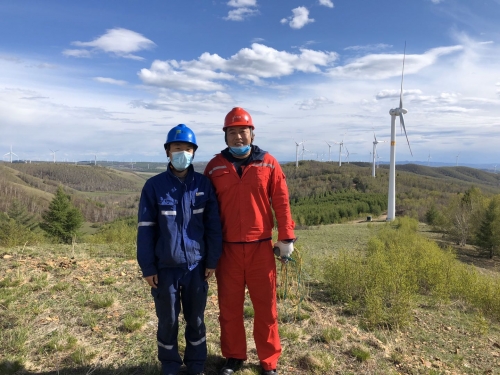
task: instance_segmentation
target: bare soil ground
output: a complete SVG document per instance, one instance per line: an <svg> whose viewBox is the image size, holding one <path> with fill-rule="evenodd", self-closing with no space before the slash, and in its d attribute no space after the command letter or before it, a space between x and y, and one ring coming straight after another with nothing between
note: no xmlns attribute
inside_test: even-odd
<svg viewBox="0 0 500 375"><path fill-rule="evenodd" d="M88 258L83 250L72 258L49 248L18 250L0 253L0 374L42 374L46 375L83 374L159 374L156 358L155 315L151 296L135 261L115 258ZM278 367L281 374L500 374L500 325L476 313L460 303L448 305L435 305L424 299L414 308L414 324L403 330L364 330L357 316L350 316L346 306L331 303L327 289L321 284L311 280L308 285L310 293L300 306L300 315L289 299L279 301L280 331L284 351ZM206 315L209 356L206 368L208 375L215 375L223 362L218 345L219 335L216 284L212 279ZM248 358L240 375L259 374L258 360L252 337L252 319L249 313L245 319L248 339ZM332 340L321 339L326 331L332 329L339 334ZM183 336L180 332L178 341L183 342Z"/></svg>

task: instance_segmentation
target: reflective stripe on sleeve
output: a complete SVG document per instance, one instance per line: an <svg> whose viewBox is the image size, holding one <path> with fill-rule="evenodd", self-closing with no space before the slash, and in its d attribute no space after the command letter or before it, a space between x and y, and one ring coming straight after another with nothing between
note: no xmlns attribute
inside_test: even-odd
<svg viewBox="0 0 500 375"><path fill-rule="evenodd" d="M139 222L138 225L138 227L145 226L154 226L157 224L154 222Z"/></svg>
<svg viewBox="0 0 500 375"><path fill-rule="evenodd" d="M259 167L267 167L275 169L274 168L276 167L272 164L264 163L260 163L256 164L252 164L252 166Z"/></svg>
<svg viewBox="0 0 500 375"><path fill-rule="evenodd" d="M193 210L193 214L196 214L204 212L204 208L200 208L200 209Z"/></svg>
<svg viewBox="0 0 500 375"><path fill-rule="evenodd" d="M161 211L161 215L176 215L176 211Z"/></svg>
<svg viewBox="0 0 500 375"><path fill-rule="evenodd" d="M217 166L215 167L211 170L209 172L210 175L215 171L219 169L223 169L228 167L224 165L220 166Z"/></svg>

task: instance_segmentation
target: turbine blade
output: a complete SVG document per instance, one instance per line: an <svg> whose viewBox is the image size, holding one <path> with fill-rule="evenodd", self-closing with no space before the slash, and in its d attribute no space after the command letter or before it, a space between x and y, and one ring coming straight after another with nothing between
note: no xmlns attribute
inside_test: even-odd
<svg viewBox="0 0 500 375"><path fill-rule="evenodd" d="M407 141L410 151L411 155L413 156L409 141L405 127L404 122L403 116L404 115L400 114L400 124L402 127L404 131Z"/></svg>
<svg viewBox="0 0 500 375"><path fill-rule="evenodd" d="M405 42L404 52L403 61L402 74L401 81L400 98L400 104L399 108L402 109L403 107L403 103L402 99L403 95L403 86L404 74L405 58L406 44L406 40Z"/></svg>

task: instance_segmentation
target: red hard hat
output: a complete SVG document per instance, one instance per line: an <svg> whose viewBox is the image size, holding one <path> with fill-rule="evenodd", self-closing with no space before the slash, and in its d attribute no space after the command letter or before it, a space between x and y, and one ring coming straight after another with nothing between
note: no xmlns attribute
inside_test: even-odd
<svg viewBox="0 0 500 375"><path fill-rule="evenodd" d="M239 126L248 126L255 130L252 119L249 113L240 107L235 107L226 115L223 128L224 132L228 127Z"/></svg>

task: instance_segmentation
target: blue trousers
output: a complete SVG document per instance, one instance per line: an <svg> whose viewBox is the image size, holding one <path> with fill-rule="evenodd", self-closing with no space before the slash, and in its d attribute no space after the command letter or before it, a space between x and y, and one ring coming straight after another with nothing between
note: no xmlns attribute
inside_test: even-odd
<svg viewBox="0 0 500 375"><path fill-rule="evenodd" d="M189 374L196 374L202 372L207 357L206 330L204 322L204 311L206 306L208 287L208 282L204 280L204 266L199 264L196 268L191 271L181 268L166 268L158 270L158 287L151 289L155 304L158 321L157 339L158 343L158 358L162 364L162 375L177 374L183 362L185 363ZM178 350L178 340L179 316L181 305L186 324L185 333L186 347L183 361Z"/></svg>

